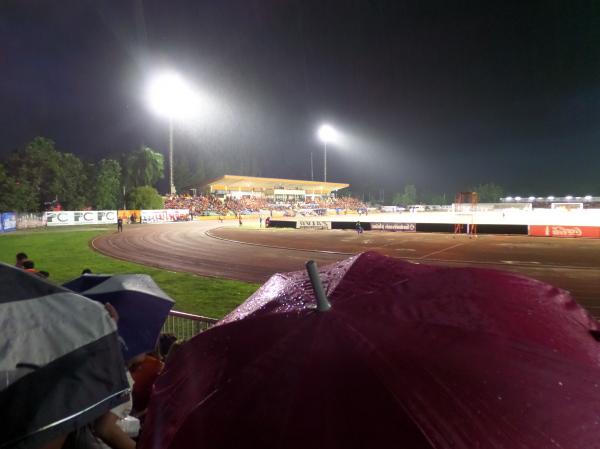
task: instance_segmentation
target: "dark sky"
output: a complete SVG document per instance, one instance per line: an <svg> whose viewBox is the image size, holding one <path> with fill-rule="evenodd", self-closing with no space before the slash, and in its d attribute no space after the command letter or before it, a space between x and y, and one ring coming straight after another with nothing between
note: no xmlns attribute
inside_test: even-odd
<svg viewBox="0 0 600 449"><path fill-rule="evenodd" d="M309 154L315 152L315 177L322 177L322 152L313 130L322 119L331 122L347 137L345 147L328 151L328 179L349 182L358 188L397 190L412 182L422 191L453 193L479 183L492 181L504 185L507 194L600 194L600 1L421 1L199 0L64 0L58 1L4 0L0 1L0 157L40 135L52 138L60 149L94 161L130 150L143 143L165 152L168 126L148 110L142 94L153 71L171 66L222 104L222 112L201 122L176 125L176 148L179 154L195 153L232 158L248 153L257 160L261 175L309 179Z"/></svg>

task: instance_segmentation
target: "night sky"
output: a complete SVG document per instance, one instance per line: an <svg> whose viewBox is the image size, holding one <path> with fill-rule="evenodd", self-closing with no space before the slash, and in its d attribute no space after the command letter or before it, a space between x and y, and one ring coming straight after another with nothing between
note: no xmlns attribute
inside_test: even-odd
<svg viewBox="0 0 600 449"><path fill-rule="evenodd" d="M148 110L143 91L151 75L161 68L173 68L216 100L219 108L193 123L177 123L175 134L176 155L197 154L234 159L243 153L254 159L262 176L310 179L309 156L314 151L316 179L322 177L322 149L314 135L317 124L327 120L346 136L343 144L328 151L328 179L350 183L357 189L396 191L413 182L420 191L453 193L480 183L493 182L504 186L507 194L535 195L600 194L600 1L422 1L198 0L62 0L58 1L2 0L0 4L0 158L39 135L52 138L60 149L90 160L119 155L144 143L165 153L168 133L165 121Z"/></svg>

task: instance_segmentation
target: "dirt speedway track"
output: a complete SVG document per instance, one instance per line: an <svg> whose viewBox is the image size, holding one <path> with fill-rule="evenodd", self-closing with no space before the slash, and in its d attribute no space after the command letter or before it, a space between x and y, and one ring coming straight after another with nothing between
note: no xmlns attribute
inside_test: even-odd
<svg viewBox="0 0 600 449"><path fill-rule="evenodd" d="M223 225L213 222L192 222L155 225L130 225L125 227L125 232L103 235L91 242L95 250L107 255L169 270L190 272L201 275L258 282L264 281L274 273L303 269L305 261L312 259L321 265L334 262L360 252L372 249L384 254L417 262L459 266L473 266L514 271L547 282L570 291L576 299L596 317L600 319L600 240L544 238L487 235L472 239L444 234L369 232L359 236L353 231L310 231L271 229L252 230L234 227L232 223Z"/></svg>

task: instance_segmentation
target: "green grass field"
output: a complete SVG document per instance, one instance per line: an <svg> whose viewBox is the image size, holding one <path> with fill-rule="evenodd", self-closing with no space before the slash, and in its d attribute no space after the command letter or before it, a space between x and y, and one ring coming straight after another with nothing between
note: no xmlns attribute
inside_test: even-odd
<svg viewBox="0 0 600 449"><path fill-rule="evenodd" d="M37 269L48 271L52 281L60 284L79 276L83 268L89 268L95 273L121 274L128 273L142 273L151 275L157 284L176 301L175 310L217 318L222 317L242 302L258 288L259 284L203 277L185 273L177 273L113 259L95 252L89 246L89 240L104 232L113 231L114 225L109 227L93 226L83 226L76 229L52 228L30 231L20 231L8 234L0 234L0 261L13 265L15 254L19 252L25 252L29 258L35 261Z"/></svg>

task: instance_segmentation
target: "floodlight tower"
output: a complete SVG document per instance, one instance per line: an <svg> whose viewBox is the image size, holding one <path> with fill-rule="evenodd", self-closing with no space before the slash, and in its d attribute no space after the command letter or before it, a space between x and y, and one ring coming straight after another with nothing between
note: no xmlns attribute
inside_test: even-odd
<svg viewBox="0 0 600 449"><path fill-rule="evenodd" d="M189 113L194 103L195 94L189 85L182 79L180 75L174 72L166 72L159 75L151 81L148 87L148 98L151 109L159 115L167 118L169 125L169 174L170 192L173 196L176 192L174 183L173 168L173 157L174 141L173 136L174 120L184 115Z"/></svg>
<svg viewBox="0 0 600 449"><path fill-rule="evenodd" d="M318 135L319 139L323 142L324 148L324 182L327 182L327 147L328 143L334 143L337 137L337 133L335 129L331 126L327 124L324 124L319 127L318 131Z"/></svg>

